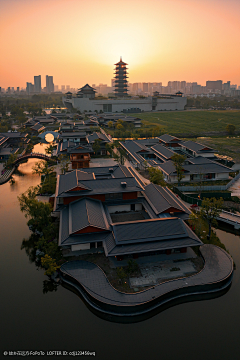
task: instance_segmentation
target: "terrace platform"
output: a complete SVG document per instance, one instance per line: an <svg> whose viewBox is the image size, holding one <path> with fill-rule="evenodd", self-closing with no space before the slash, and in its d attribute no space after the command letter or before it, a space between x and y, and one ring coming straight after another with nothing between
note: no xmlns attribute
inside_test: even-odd
<svg viewBox="0 0 240 360"><path fill-rule="evenodd" d="M124 293L119 291L112 287L102 270L95 264L85 261L73 261L63 264L60 269L62 281L76 288L87 303L93 308L102 313L122 317L131 317L145 314L175 299L184 298L186 299L190 296L202 294L208 294L220 292L227 288L231 285L233 273L233 262L231 257L222 249L213 245L202 245L200 249L205 262L204 268L198 273L189 277L167 281L143 291L135 293Z"/></svg>

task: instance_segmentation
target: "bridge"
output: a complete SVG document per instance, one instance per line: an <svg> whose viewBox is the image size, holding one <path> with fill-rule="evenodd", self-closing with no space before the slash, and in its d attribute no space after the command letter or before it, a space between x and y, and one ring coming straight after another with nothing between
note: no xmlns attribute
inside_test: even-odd
<svg viewBox="0 0 240 360"><path fill-rule="evenodd" d="M234 229L240 229L240 215L235 214L233 213L222 210L222 211L218 217L217 216L217 220L227 223L234 226Z"/></svg>
<svg viewBox="0 0 240 360"><path fill-rule="evenodd" d="M51 158L52 157L45 154L39 153L35 153L31 152L33 153L25 154L23 155L18 158L17 158L13 164L14 166L18 164L22 161L26 160L30 158L37 158L43 160L49 161Z"/></svg>

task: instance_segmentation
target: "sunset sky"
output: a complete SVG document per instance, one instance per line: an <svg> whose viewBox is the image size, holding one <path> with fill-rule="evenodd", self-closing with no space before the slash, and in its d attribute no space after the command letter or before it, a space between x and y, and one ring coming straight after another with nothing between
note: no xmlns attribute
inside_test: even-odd
<svg viewBox="0 0 240 360"><path fill-rule="evenodd" d="M240 85L240 0L117 0L0 0L0 32L1 46L0 69L0 87L26 87L26 82L33 82L34 75L42 75L42 87L45 86L45 75L53 75L54 83L58 85L69 85L77 88L87 83L91 84L106 83L110 86L114 65L122 55L124 61L129 64L129 82L161 82L167 86L167 81L184 80L191 82L195 81L204 86L207 80L221 80Z"/></svg>

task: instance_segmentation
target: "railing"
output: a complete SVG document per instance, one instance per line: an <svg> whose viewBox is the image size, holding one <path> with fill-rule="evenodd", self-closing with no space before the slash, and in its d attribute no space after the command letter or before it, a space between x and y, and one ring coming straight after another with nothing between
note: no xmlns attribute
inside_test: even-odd
<svg viewBox="0 0 240 360"><path fill-rule="evenodd" d="M239 178L240 180L240 171L234 178L225 185L215 185L203 186L205 185L199 186L177 186L178 190L186 192L184 191L225 191L229 189Z"/></svg>

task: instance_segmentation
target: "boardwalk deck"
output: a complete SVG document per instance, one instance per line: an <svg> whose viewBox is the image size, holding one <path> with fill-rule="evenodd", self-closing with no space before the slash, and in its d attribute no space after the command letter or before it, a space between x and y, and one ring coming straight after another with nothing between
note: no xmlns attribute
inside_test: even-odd
<svg viewBox="0 0 240 360"><path fill-rule="evenodd" d="M205 265L202 271L192 276L165 282L141 292L131 294L120 292L111 286L102 270L96 265L92 263L84 261L73 261L63 264L60 269L63 276L63 281L74 285L85 298L90 305L106 313L123 316L131 316L145 313L171 300L184 296L196 294L216 292L231 284L233 269L233 262L230 256L224 250L212 245L204 245L200 248L205 261Z"/></svg>

